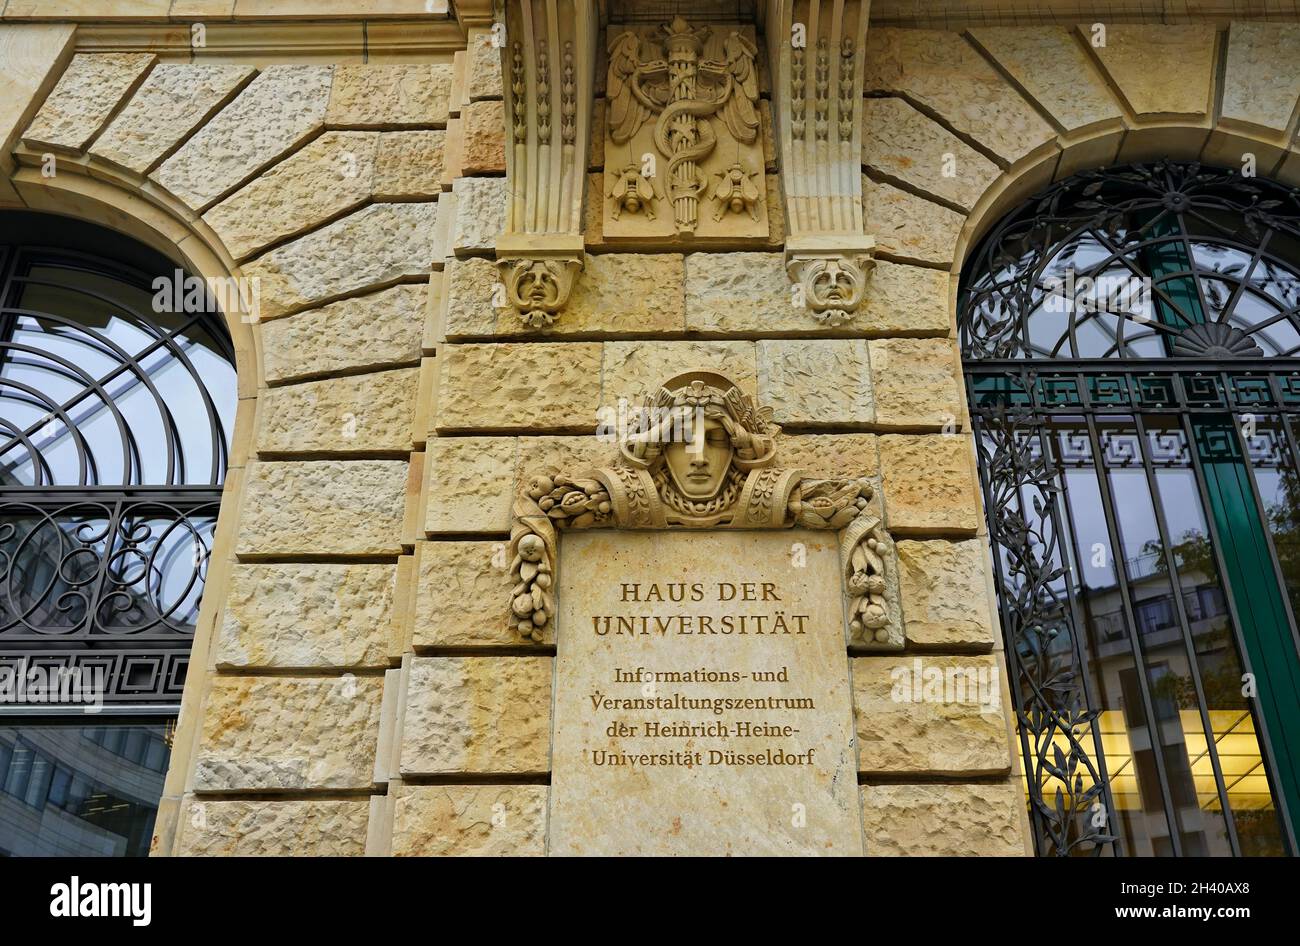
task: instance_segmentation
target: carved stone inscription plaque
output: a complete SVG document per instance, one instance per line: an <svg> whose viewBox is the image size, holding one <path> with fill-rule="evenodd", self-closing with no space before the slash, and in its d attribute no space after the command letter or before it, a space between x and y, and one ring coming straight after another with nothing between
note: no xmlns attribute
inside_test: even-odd
<svg viewBox="0 0 1300 946"><path fill-rule="evenodd" d="M798 529L762 531L598 531L569 533L560 544L550 852L563 855L680 855L863 854L838 546L832 533Z"/></svg>

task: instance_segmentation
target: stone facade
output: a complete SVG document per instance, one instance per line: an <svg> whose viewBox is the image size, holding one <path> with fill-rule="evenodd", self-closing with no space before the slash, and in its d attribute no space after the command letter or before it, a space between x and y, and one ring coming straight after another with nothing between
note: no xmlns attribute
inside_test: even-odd
<svg viewBox="0 0 1300 946"><path fill-rule="evenodd" d="M862 25L865 56L843 141L851 226L790 225L796 168L777 123L790 93L753 26L752 127L742 106L728 144L751 161L693 242L673 228L672 194L612 197L621 153L602 35L574 34L574 60L549 63L562 105L565 68L590 69L592 114L555 116L555 136L578 154L552 184L577 211L542 229L523 227L513 207L536 179L518 176L514 148L537 129L517 130L507 61L487 22L440 7L423 52L245 61L183 50L101 52L59 19L0 23L0 203L100 219L163 249L204 276L259 279L259 311L230 323L239 358L240 410L220 526L155 842L157 854L545 854L554 635L523 644L499 604L511 584L504 557L513 503L528 470L602 463L609 451L593 437L600 410L645 395L667 376L696 369L722 373L775 410L783 466L876 482L884 524L897 541L904 644L896 654L849 650L866 855L1025 854L1027 834L972 443L953 325L957 273L971 241L1004 209L1059 175L1164 153L1237 165L1250 153L1264 175L1300 179L1300 154L1289 138L1300 84L1290 79L1300 26L1115 24L1099 48L1087 28L1036 24L946 30ZM977 705L899 699L893 687L917 662L1002 688ZM862 293L821 320L796 292L826 260L862 271ZM542 286L573 280L549 310L513 305L502 282L522 259ZM427 17L424 2L392 5L398 16ZM647 201L664 215L638 232ZM391 36L381 15L367 35Z"/></svg>

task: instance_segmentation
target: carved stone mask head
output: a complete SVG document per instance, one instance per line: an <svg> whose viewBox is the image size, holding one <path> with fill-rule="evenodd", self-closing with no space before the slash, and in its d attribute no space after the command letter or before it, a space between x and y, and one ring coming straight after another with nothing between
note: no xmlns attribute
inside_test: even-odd
<svg viewBox="0 0 1300 946"><path fill-rule="evenodd" d="M734 449L730 433L718 415L706 411L703 423L693 430L690 440L670 443L664 450L665 465L672 483L680 494L690 500L701 501L711 499L722 490L731 465Z"/></svg>

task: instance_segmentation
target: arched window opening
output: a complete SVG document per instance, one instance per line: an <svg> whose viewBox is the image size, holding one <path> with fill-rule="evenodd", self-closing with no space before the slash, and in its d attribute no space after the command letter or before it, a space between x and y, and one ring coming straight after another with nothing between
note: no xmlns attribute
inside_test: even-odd
<svg viewBox="0 0 1300 946"><path fill-rule="evenodd" d="M119 233L60 217L23 212L0 212L0 806L15 808L0 823L0 854L146 854L205 582L230 446L236 402L234 351L221 314L207 292L185 294L197 284L174 262Z"/></svg>
<svg viewBox="0 0 1300 946"><path fill-rule="evenodd" d="M1300 662L1295 619L1300 597L1300 192L1281 185L1191 163L1164 162L1087 172L1057 183L1003 219L982 239L963 270L958 322L1031 816L1039 854L1279 854L1296 851L1293 820L1300 811Z"/></svg>

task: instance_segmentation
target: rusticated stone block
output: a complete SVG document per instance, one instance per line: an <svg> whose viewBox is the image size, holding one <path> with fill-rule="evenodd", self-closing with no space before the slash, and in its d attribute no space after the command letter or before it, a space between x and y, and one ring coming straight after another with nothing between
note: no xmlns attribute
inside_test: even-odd
<svg viewBox="0 0 1300 946"><path fill-rule="evenodd" d="M406 460L330 460L303 462L253 462L247 467L244 502L238 536L238 555L337 554L399 555L407 478Z"/></svg>
<svg viewBox="0 0 1300 946"><path fill-rule="evenodd" d="M400 767L404 775L450 773L497 774L541 774L549 770L552 657L417 657L411 661L407 687Z"/></svg>
<svg viewBox="0 0 1300 946"><path fill-rule="evenodd" d="M327 801L196 800L191 796L182 804L177 854L184 856L261 856L276 857L309 856L318 857L361 856L365 852L369 803L365 798Z"/></svg>
<svg viewBox="0 0 1300 946"><path fill-rule="evenodd" d="M600 401L601 343L508 343L449 345L439 351L439 358L445 360L441 376L436 426L439 431L460 430L554 432L593 430Z"/></svg>
<svg viewBox="0 0 1300 946"><path fill-rule="evenodd" d="M402 786L396 793L392 853L396 856L542 856L545 852L547 786Z"/></svg>
<svg viewBox="0 0 1300 946"><path fill-rule="evenodd" d="M877 424L904 427L940 427L950 433L956 431L960 416L960 396L957 378L959 366L955 347L949 339L871 339L869 346Z"/></svg>
<svg viewBox="0 0 1300 946"><path fill-rule="evenodd" d="M117 105L156 58L148 53L76 54L24 134L23 139L34 148L51 147L80 152L109 117Z"/></svg>
<svg viewBox="0 0 1300 946"><path fill-rule="evenodd" d="M1025 801L1016 783L1005 781L1000 783L921 785L914 784L861 786L861 796L867 856L977 856L1026 856L1021 816Z"/></svg>
<svg viewBox="0 0 1300 946"><path fill-rule="evenodd" d="M1232 22L1229 32L1220 122L1241 126L1253 126L1281 132L1287 129L1297 101L1297 87L1291 67L1300 55L1300 25L1275 22Z"/></svg>
<svg viewBox="0 0 1300 946"><path fill-rule="evenodd" d="M499 541L438 541L418 544L419 566L413 624L413 643L416 648L490 645L518 645L522 640L508 611L513 583L510 577L508 547L505 538Z"/></svg>
<svg viewBox="0 0 1300 946"><path fill-rule="evenodd" d="M950 327L949 300L950 274L936 269L898 264L881 260L876 262L870 274L863 304L855 323L873 334L908 335L947 335Z"/></svg>
<svg viewBox="0 0 1300 946"><path fill-rule="evenodd" d="M1202 116L1210 108L1215 69L1216 26L1209 24L1181 25L1106 24L1106 43L1091 47L1115 86L1138 116ZM1079 25L1086 42L1091 36L1089 26Z"/></svg>
<svg viewBox="0 0 1300 946"><path fill-rule="evenodd" d="M411 449L419 370L415 368L402 368L378 373L333 378L268 389L262 393L258 413L259 422L258 449L264 453L408 453Z"/></svg>
<svg viewBox="0 0 1300 946"><path fill-rule="evenodd" d="M364 789L372 785L384 677L347 675L333 678L269 677L243 678L216 676L204 705L202 731L198 747L194 786L200 792L273 790L280 791Z"/></svg>
<svg viewBox="0 0 1300 946"><path fill-rule="evenodd" d="M602 389L602 407L617 410L620 399L626 399L630 407L639 407L644 396L655 392L660 384L679 374L696 370L706 370L724 374L748 393L757 389L757 375L754 343L739 341L718 342L692 341L627 341L606 343Z"/></svg>
<svg viewBox="0 0 1300 946"><path fill-rule="evenodd" d="M972 37L1023 89L1067 131L1106 121L1115 121L1122 117L1122 110L1086 53L1068 28L1055 26L1030 27L1016 26L1001 28L978 28L971 31Z"/></svg>
<svg viewBox="0 0 1300 946"><path fill-rule="evenodd" d="M464 141L462 159L462 174L467 175L497 175L506 173L504 103L500 101L485 100L470 103L462 112Z"/></svg>
<svg viewBox="0 0 1300 946"><path fill-rule="evenodd" d="M491 34L484 32L473 37L468 46L466 68L466 96L471 102L483 99L498 99L503 97L501 58L501 51L491 41Z"/></svg>
<svg viewBox="0 0 1300 946"><path fill-rule="evenodd" d="M260 315L266 319L368 287L394 282L404 277L428 276L434 252L437 205L433 203L380 203L367 206L322 228L265 253L242 267L245 275L260 280Z"/></svg>
<svg viewBox="0 0 1300 946"><path fill-rule="evenodd" d="M427 440L425 460L428 484L425 530L431 533L478 533L509 530L513 490L517 437L434 437Z"/></svg>
<svg viewBox="0 0 1300 946"><path fill-rule="evenodd" d="M312 310L264 323L261 328L263 364L266 380L272 382L299 380L338 372L418 364L421 353L421 339L429 290L426 284L403 284L375 293L346 299Z"/></svg>
<svg viewBox="0 0 1300 946"><path fill-rule="evenodd" d="M501 285L495 261L476 257L463 259L447 258L443 272L443 292L446 307L443 322L443 336L450 340L492 338L499 315L505 316L506 309L494 309L494 302L505 302L504 289Z"/></svg>
<svg viewBox="0 0 1300 946"><path fill-rule="evenodd" d="M924 192L970 210L1001 171L998 167L943 127L900 98L865 98L863 122L862 162L866 166Z"/></svg>
<svg viewBox="0 0 1300 946"><path fill-rule="evenodd" d="M1008 773L1010 766L1008 735L1001 699L1003 683L999 659L994 656L949 657L900 655L891 657L859 657L851 660L860 772L897 774L988 775Z"/></svg>
<svg viewBox="0 0 1300 946"><path fill-rule="evenodd" d="M941 433L925 435L882 435L879 440L887 520L890 530L908 533L959 534L972 535L978 530L981 517L970 438L966 435Z"/></svg>
<svg viewBox="0 0 1300 946"><path fill-rule="evenodd" d="M869 433L839 433L835 434L804 434L800 435L782 434L777 442L778 452L777 462L781 467L807 470L815 476L833 477L870 477L879 473L879 459L877 435Z"/></svg>
<svg viewBox="0 0 1300 946"><path fill-rule="evenodd" d="M570 298L554 325L540 332L549 335L588 333L609 337L656 333L679 333L684 329L683 292L683 257L675 254L601 254L586 256L584 269L576 278ZM531 332L512 307L498 311L497 334Z"/></svg>
<svg viewBox="0 0 1300 946"><path fill-rule="evenodd" d="M779 424L806 426L852 425L872 423L875 415L867 344L864 339L846 340L799 340L761 341L757 342L759 401L773 408L775 421Z"/></svg>
<svg viewBox="0 0 1300 946"><path fill-rule="evenodd" d="M965 221L965 217L944 206L883 183L877 183L863 176L864 230L875 237L878 252L921 262L949 265L954 257L957 240Z"/></svg>
<svg viewBox="0 0 1300 946"><path fill-rule="evenodd" d="M217 641L215 659L218 666L285 668L345 668L386 665L393 614L395 566L387 564L278 564L238 564L233 567Z"/></svg>
<svg viewBox="0 0 1300 946"><path fill-rule="evenodd" d="M141 174L145 173L155 162L190 134L230 94L253 73L250 66L230 64L161 63L153 69L123 109L91 147L92 153Z"/></svg>
<svg viewBox="0 0 1300 946"><path fill-rule="evenodd" d="M441 130L412 130L380 133L376 162L373 195L377 200L399 200L437 197L442 191L442 177L444 169L446 132Z"/></svg>
<svg viewBox="0 0 1300 946"><path fill-rule="evenodd" d="M521 492L527 485L531 477L543 472L559 472L571 475L598 467L612 466L618 454L616 435L620 428L617 409L602 416L602 425L595 436L589 435L562 437L520 437L515 476L515 493ZM633 421L625 416L622 430Z"/></svg>
<svg viewBox="0 0 1300 946"><path fill-rule="evenodd" d="M150 176L192 208L201 209L235 187L259 169L299 144L322 125L330 90L333 66L280 65L266 67L248 86Z"/></svg>
<svg viewBox="0 0 1300 946"><path fill-rule="evenodd" d="M903 96L943 118L957 133L971 137L1009 164L1054 137L1054 131L960 32L875 27L868 31L864 78L866 92L892 92Z"/></svg>
<svg viewBox="0 0 1300 946"><path fill-rule="evenodd" d="M453 185L456 209L452 245L456 255L479 252L488 252L494 249L497 238L504 230L509 202L509 182L504 178L457 178Z"/></svg>
<svg viewBox="0 0 1300 946"><path fill-rule="evenodd" d="M204 213L204 220L215 230L235 258L242 259L280 239L301 232L364 202L370 196L374 179L378 132L328 132L319 137Z"/></svg>
<svg viewBox="0 0 1300 946"><path fill-rule="evenodd" d="M906 635L910 643L932 646L975 646L991 650L994 642L994 631L989 602L987 550L982 540L972 539L958 542L901 540L897 544Z"/></svg>
<svg viewBox="0 0 1300 946"><path fill-rule="evenodd" d="M781 253L738 252L734 253L694 253L686 257L686 278L685 283L687 328L691 331L726 333L750 333L790 329L807 331L817 327L807 311L793 304L792 285Z"/></svg>
<svg viewBox="0 0 1300 946"><path fill-rule="evenodd" d="M327 124L360 127L426 126L435 125L445 127L449 114L452 67L448 64L403 64L397 65L341 64L336 66L326 117Z"/></svg>

